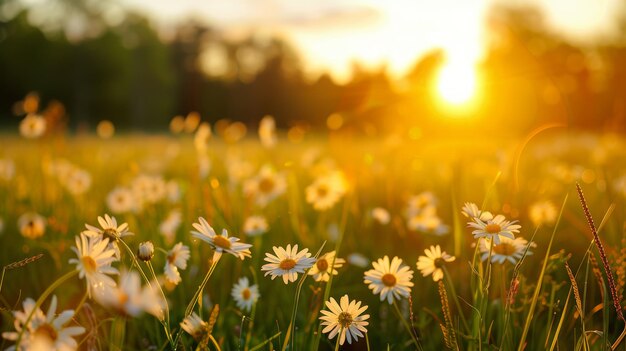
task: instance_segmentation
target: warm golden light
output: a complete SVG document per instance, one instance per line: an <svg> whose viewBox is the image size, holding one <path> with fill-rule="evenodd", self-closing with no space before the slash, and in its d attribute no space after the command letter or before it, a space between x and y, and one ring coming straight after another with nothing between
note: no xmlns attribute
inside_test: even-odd
<svg viewBox="0 0 626 351"><path fill-rule="evenodd" d="M460 107L469 104L475 98L477 90L477 81L475 69L472 63L454 62L450 62L444 64L439 73L437 80L437 92L440 98L446 103L455 107Z"/></svg>

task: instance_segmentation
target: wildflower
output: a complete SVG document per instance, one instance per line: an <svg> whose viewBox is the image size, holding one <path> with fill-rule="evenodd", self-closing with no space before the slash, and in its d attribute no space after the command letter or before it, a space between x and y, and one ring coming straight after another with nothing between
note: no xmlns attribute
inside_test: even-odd
<svg viewBox="0 0 626 351"><path fill-rule="evenodd" d="M29 114L25 117L24 117L20 123L19 128L20 134L24 137L30 139L35 139L41 137L46 131L46 119L40 115L34 114Z"/></svg>
<svg viewBox="0 0 626 351"><path fill-rule="evenodd" d="M57 315L56 311L57 305L57 299L54 295L46 315L40 308L35 309L36 303L32 298L27 298L23 303L23 311L13 311L15 332L8 332L2 333L3 338L16 342L22 332L22 337L19 345L12 346L6 350L74 350L78 348L78 344L73 337L85 333L85 328L77 326L67 327L63 327L74 317L75 311L71 310L66 310ZM27 324L26 322L32 311L33 315L31 319Z"/></svg>
<svg viewBox="0 0 626 351"><path fill-rule="evenodd" d="M535 203L530 206L529 211L529 216L534 225L538 226L543 224L547 224L549 225L554 223L558 214L556 206L550 201L541 201Z"/></svg>
<svg viewBox="0 0 626 351"><path fill-rule="evenodd" d="M447 262L451 262L455 260L455 257L448 254L444 251L442 253L440 246L436 245L424 250L426 256L419 256L417 264L417 269L421 271L422 275L425 277L432 274L433 281L438 281L442 279L444 275L442 267Z"/></svg>
<svg viewBox="0 0 626 351"><path fill-rule="evenodd" d="M19 217L18 222L18 227L22 236L31 239L35 239L40 237L44 235L46 227L46 218L36 213L31 212L23 214Z"/></svg>
<svg viewBox="0 0 626 351"><path fill-rule="evenodd" d="M108 248L109 240L108 238L101 239L97 237L89 236L84 232L75 238L76 246L71 248L76 254L78 258L73 258L69 260L69 264L76 264L76 268L79 272L79 278L86 278L87 287L87 291L90 297L93 290L101 288L105 286L115 286L115 282L107 275L118 274L118 270L111 266L112 262L116 261L114 249Z"/></svg>
<svg viewBox="0 0 626 351"><path fill-rule="evenodd" d="M258 236L263 234L268 231L268 224L266 219L262 216L249 216L245 221L243 226L243 230L246 235L251 236Z"/></svg>
<svg viewBox="0 0 626 351"><path fill-rule="evenodd" d="M506 261L508 261L515 264L523 257L529 242L526 239L519 237L512 239L506 237L500 238L500 243L496 245L495 244L491 250L491 244L490 239L479 240L479 250L481 253L481 259L484 261L488 259L490 249L491 251L491 262L502 264ZM536 243L531 242L529 247L536 247ZM532 251L528 250L525 255L532 255Z"/></svg>
<svg viewBox="0 0 626 351"><path fill-rule="evenodd" d="M185 270L187 266L187 262L190 257L190 252L189 248L181 243L177 243L168 253L164 269L165 275L168 282L176 285L182 281L178 268Z"/></svg>
<svg viewBox="0 0 626 351"><path fill-rule="evenodd" d="M467 226L475 229L472 233L476 239L484 237L487 238L493 238L496 245L500 244L500 237L507 237L514 240L514 233L519 233L520 225L514 223L518 221L507 221L503 215L498 215L493 218L483 222L480 218L473 218L473 221L469 222Z"/></svg>
<svg viewBox="0 0 626 351"><path fill-rule="evenodd" d="M244 192L249 196L254 196L256 203L260 206L264 206L279 196L285 193L287 188L286 177L281 173L277 173L274 169L267 165L262 167L258 175L248 180L244 184Z"/></svg>
<svg viewBox="0 0 626 351"><path fill-rule="evenodd" d="M336 268L341 268L345 262L345 260L340 258L335 258L336 251L331 251L319 257L309 271L307 275L312 275L315 281L328 281L331 273L335 275L339 274ZM334 264L331 268L333 261L334 259Z"/></svg>
<svg viewBox="0 0 626 351"><path fill-rule="evenodd" d="M355 252L349 255L348 254L347 260L349 264L359 267L363 268L367 267L370 263L369 259L363 255Z"/></svg>
<svg viewBox="0 0 626 351"><path fill-rule="evenodd" d="M159 232L164 236L166 243L170 243L170 244L174 241L176 233L182 221L182 214L179 209L171 210L163 222L160 223L159 228Z"/></svg>
<svg viewBox="0 0 626 351"><path fill-rule="evenodd" d="M106 200L107 206L111 212L117 214L121 214L130 212L134 211L138 209L138 205L135 197L133 193L130 189L123 187L116 187L107 195Z"/></svg>
<svg viewBox="0 0 626 351"><path fill-rule="evenodd" d="M373 292L375 294L380 294L380 301L387 299L389 304L393 303L394 299L407 298L410 294L411 288L414 284L411 281L413 275L413 271L409 267L402 264L402 259L395 257L390 261L388 255L383 258L371 263L375 268L365 272L364 281Z"/></svg>
<svg viewBox="0 0 626 351"><path fill-rule="evenodd" d="M64 184L66 188L71 194L76 195L80 195L85 193L91 186L92 181L91 176L87 171L81 169L75 168L68 175L64 180Z"/></svg>
<svg viewBox="0 0 626 351"><path fill-rule="evenodd" d="M149 286L142 287L139 274L134 271L129 272L122 272L120 276L118 286L109 286L96 291L95 298L102 306L112 309L122 315L134 317L141 315L144 311L149 313L161 320L164 318L165 300L157 293L156 289Z"/></svg>
<svg viewBox="0 0 626 351"><path fill-rule="evenodd" d="M151 241L147 241L139 244L137 255L137 257L141 260L146 262L151 260L153 258L154 254L154 246L152 242Z"/></svg>
<svg viewBox="0 0 626 351"><path fill-rule="evenodd" d="M137 200L142 204L154 204L164 199L167 195L167 186L165 180L160 176L156 175L156 176L141 174L134 179L131 185L132 190Z"/></svg>
<svg viewBox="0 0 626 351"><path fill-rule="evenodd" d="M115 127L111 121L107 120L103 120L98 123L98 124L96 128L96 132L99 137L103 139L108 139L112 138L115 132Z"/></svg>
<svg viewBox="0 0 626 351"><path fill-rule="evenodd" d="M265 276L270 275L272 280L281 275L285 284L296 281L299 273L303 273L315 263L315 258L311 258L307 248L298 252L298 246L297 244L292 247L291 245L287 245L286 249L279 247L273 247L274 254L266 253L265 261L269 263L262 266L261 270L266 271Z"/></svg>
<svg viewBox="0 0 626 351"><path fill-rule="evenodd" d="M257 284L250 286L248 278L242 276L238 281L233 287L231 291L231 296L234 298L238 308L247 311L251 311L252 305L257 301L260 296L258 286Z"/></svg>
<svg viewBox="0 0 626 351"><path fill-rule="evenodd" d="M276 130L275 132L276 127L274 117L267 115L261 119L259 126L258 132L261 143L264 147L269 148L273 147L276 143Z"/></svg>
<svg viewBox="0 0 626 351"><path fill-rule="evenodd" d="M84 233L91 236L98 236L111 239L112 241L116 241L121 238L132 235L134 235L134 233L128 231L128 223L123 223L118 226L116 218L105 213L104 217L98 215L98 221L102 229L92 226L88 224L84 224L87 230Z"/></svg>
<svg viewBox="0 0 626 351"><path fill-rule="evenodd" d="M211 139L212 133L210 124L206 122L201 123L196 132L194 138L194 145L197 151L202 152L206 151L208 148L208 143Z"/></svg>
<svg viewBox="0 0 626 351"><path fill-rule="evenodd" d="M347 190L347 183L345 178L342 173L338 171L334 171L327 175L319 177L310 185L305 190L307 203L312 204L314 209L320 211L324 211L333 207L345 194Z"/></svg>
<svg viewBox="0 0 626 351"><path fill-rule="evenodd" d="M239 239L235 237L229 237L226 229L223 229L221 235L217 235L213 229L204 218L199 217L199 223L193 223L193 227L197 230L191 232L194 237L208 243L215 252L214 260L219 259L219 258L223 252L229 253L243 260L246 257L251 257L251 253L249 249L253 245L242 243L238 243Z"/></svg>
<svg viewBox="0 0 626 351"><path fill-rule="evenodd" d="M436 235L443 235L449 233L449 228L442 222L437 213L437 200L433 193L429 192L424 192L420 194L412 196L408 201L405 211L405 215L407 219L407 227L411 230L432 233Z"/></svg>
<svg viewBox="0 0 626 351"><path fill-rule="evenodd" d="M376 220L379 224L384 225L388 224L390 221L391 217L388 211L385 209L381 207L375 207L371 212L371 214L372 218Z"/></svg>
<svg viewBox="0 0 626 351"><path fill-rule="evenodd" d="M332 297L325 303L328 310L324 310L320 311L323 315L318 318L322 321L321 325L325 327L321 333L328 333L328 338L332 339L339 334L339 344L343 345L346 339L350 345L353 339L355 341L360 337L364 337L363 333L367 333L366 326L370 323L366 321L370 316L361 314L367 310L368 306L361 307L361 302L356 300L350 301L348 295L341 296L340 304Z"/></svg>
<svg viewBox="0 0 626 351"><path fill-rule="evenodd" d="M493 219L493 215L490 212L486 211L481 211L475 203L466 202L462 210L462 214L466 217L470 218L471 219L477 218L481 220L482 221L487 221Z"/></svg>
<svg viewBox="0 0 626 351"><path fill-rule="evenodd" d="M204 321L194 312L184 318L183 322L180 323L182 329L184 330L194 338L194 340L199 341L203 339L207 332L208 328L208 323Z"/></svg>
<svg viewBox="0 0 626 351"><path fill-rule="evenodd" d="M15 165L12 159L0 159L0 180L8 182L9 181L14 178L15 172Z"/></svg>

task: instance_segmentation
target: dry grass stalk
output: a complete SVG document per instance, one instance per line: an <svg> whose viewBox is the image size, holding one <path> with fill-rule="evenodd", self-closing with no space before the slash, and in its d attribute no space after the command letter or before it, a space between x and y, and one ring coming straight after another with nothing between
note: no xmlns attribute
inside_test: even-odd
<svg viewBox="0 0 626 351"><path fill-rule="evenodd" d="M444 283L440 280L438 282L439 294L440 296L445 325L440 324L443 334L444 338L444 343L448 349L456 350L458 347L456 337L449 307L449 303Z"/></svg>
<svg viewBox="0 0 626 351"><path fill-rule="evenodd" d="M585 199L581 188L579 184L576 184L577 190L582 207L594 239L594 242L597 248L601 258L607 278L614 306L616 310L617 314L620 319L625 320L619 300L614 278L603 246L601 242Z"/></svg>
<svg viewBox="0 0 626 351"><path fill-rule="evenodd" d="M34 256L33 256L22 260L11 263L5 266L4 265L4 269L9 270L19 268L27 265L38 260L44 256L43 254L39 254Z"/></svg>
<svg viewBox="0 0 626 351"><path fill-rule="evenodd" d="M567 261L565 263L565 267L567 271L568 276L570 280L574 294L577 308L580 316L584 319L582 304L582 302L579 289L577 283L570 267Z"/></svg>

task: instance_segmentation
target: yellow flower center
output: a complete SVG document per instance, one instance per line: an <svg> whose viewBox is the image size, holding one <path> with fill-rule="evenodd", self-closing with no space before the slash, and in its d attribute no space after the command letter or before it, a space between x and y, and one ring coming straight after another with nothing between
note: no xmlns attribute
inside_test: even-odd
<svg viewBox="0 0 626 351"><path fill-rule="evenodd" d="M231 248L231 244L230 240L229 240L223 236L219 235L217 235L213 238L213 242L215 246L224 249L229 249Z"/></svg>
<svg viewBox="0 0 626 351"><path fill-rule="evenodd" d="M260 192L265 193L269 193L273 190L275 185L273 179L272 179L268 177L263 177L259 182L258 189L259 187Z"/></svg>
<svg viewBox="0 0 626 351"><path fill-rule="evenodd" d="M502 229L500 225L499 224L491 223L485 226L485 232L487 232L489 234L499 234Z"/></svg>
<svg viewBox="0 0 626 351"><path fill-rule="evenodd" d="M433 263L436 268L440 268L444 266L445 260L443 258L439 257L439 258L434 259Z"/></svg>
<svg viewBox="0 0 626 351"><path fill-rule="evenodd" d="M322 185L317 188L317 193L318 197L322 198L326 196L329 192L327 187Z"/></svg>
<svg viewBox="0 0 626 351"><path fill-rule="evenodd" d="M280 262L279 267L279 268L283 270L288 270L286 271L293 269L296 265L296 261L292 259L288 258Z"/></svg>
<svg viewBox="0 0 626 351"><path fill-rule="evenodd" d="M348 328L352 323L353 322L353 318L351 314L347 312L341 312L337 317L337 323L344 329Z"/></svg>
<svg viewBox="0 0 626 351"><path fill-rule="evenodd" d="M514 245L512 245L509 243L499 243L501 244L493 246L493 251L497 254L498 254L506 256L510 256L514 254L517 251Z"/></svg>
<svg viewBox="0 0 626 351"><path fill-rule="evenodd" d="M392 287L396 285L397 280L395 276L395 275L388 273L382 276L381 280L384 285L388 287Z"/></svg>
<svg viewBox="0 0 626 351"><path fill-rule="evenodd" d="M242 290L241 295L244 301L245 300L249 300L251 296L251 291L247 288L246 288Z"/></svg>
<svg viewBox="0 0 626 351"><path fill-rule="evenodd" d="M44 338L51 341L56 341L58 337L58 334L55 328L49 324L47 323L46 323L39 326L34 333L36 339L40 338Z"/></svg>
<svg viewBox="0 0 626 351"><path fill-rule="evenodd" d="M96 272L97 266L97 264L95 260L90 256L83 256L81 260L85 271L88 273L92 273Z"/></svg>
<svg viewBox="0 0 626 351"><path fill-rule="evenodd" d="M328 261L324 258L321 258L317 260L316 265L320 272L324 272L328 269L329 265Z"/></svg>

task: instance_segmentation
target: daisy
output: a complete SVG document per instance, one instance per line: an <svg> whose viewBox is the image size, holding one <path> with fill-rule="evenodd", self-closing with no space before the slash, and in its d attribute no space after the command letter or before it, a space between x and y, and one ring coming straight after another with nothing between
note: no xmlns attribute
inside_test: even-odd
<svg viewBox="0 0 626 351"><path fill-rule="evenodd" d="M244 192L249 196L254 196L256 203L260 206L264 206L279 196L285 193L287 186L286 178L282 173L278 173L270 166L267 165L262 167L257 176L254 177L248 180L244 183Z"/></svg>
<svg viewBox="0 0 626 351"><path fill-rule="evenodd" d="M328 281L331 273L335 275L339 274L336 268L341 268L345 262L345 260L340 258L335 258L336 251L331 251L319 257L309 271L307 275L312 275L315 281ZM334 264L331 268L333 261L334 259Z"/></svg>
<svg viewBox="0 0 626 351"><path fill-rule="evenodd" d="M139 208L133 193L130 189L123 187L116 187L107 195L106 200L107 206L112 213L117 214L121 214L135 211Z"/></svg>
<svg viewBox="0 0 626 351"><path fill-rule="evenodd" d="M20 231L21 235L27 238L34 239L38 238L44 235L46 227L46 218L36 213L30 212L31 213L26 213L20 216L18 220L18 227Z"/></svg>
<svg viewBox="0 0 626 351"><path fill-rule="evenodd" d="M543 224L553 224L555 221L558 214L556 206L550 201L542 201L534 203L530 206L529 211L529 216L533 224L537 226Z"/></svg>
<svg viewBox="0 0 626 351"><path fill-rule="evenodd" d="M75 168L68 176L64 181L64 184L67 190L73 195L80 195L85 193L91 187L92 179L90 174L86 171L81 169Z"/></svg>
<svg viewBox="0 0 626 351"><path fill-rule="evenodd" d="M375 294L380 294L380 301L387 299L388 303L392 304L394 299L407 298L410 294L411 288L414 284L411 281L413 275L413 271L408 266L402 265L402 259L395 257L390 261L388 255L383 258L371 263L375 268L365 272L364 281L373 292Z"/></svg>
<svg viewBox="0 0 626 351"><path fill-rule="evenodd" d="M388 211L384 208L380 207L375 207L371 212L371 214L372 218L376 220L379 224L384 225L388 224L390 221L391 217Z"/></svg>
<svg viewBox="0 0 626 351"><path fill-rule="evenodd" d="M438 281L442 279L444 275L442 267L447 262L451 262L455 260L455 257L448 254L444 251L442 253L440 246L436 245L424 250L426 256L419 256L417 264L417 269L421 271L422 275L425 277L432 274L433 281Z"/></svg>
<svg viewBox="0 0 626 351"><path fill-rule="evenodd" d="M493 246L491 254L491 262L502 264L507 261L515 265L523 256L529 244L527 240L521 237L513 239L502 237L499 244ZM489 239L485 239L483 240L479 240L479 249L481 253L481 260L488 260L491 244ZM529 247L536 247L536 243L531 242ZM525 255L532 255L532 251L528 250Z"/></svg>
<svg viewBox="0 0 626 351"><path fill-rule="evenodd" d="M231 291L231 295L235 300L238 308L247 311L251 311L252 305L257 301L260 296L258 286L257 284L250 286L249 281L247 277L241 277L238 281L233 287Z"/></svg>
<svg viewBox="0 0 626 351"><path fill-rule="evenodd" d="M229 237L226 229L223 229L221 235L217 235L213 229L204 218L199 217L199 223L193 223L193 227L198 231L191 231L192 236L208 243L215 252L214 261L218 259L224 251L225 252L229 253L243 260L246 257L252 257L249 248L253 246L251 244L239 243L239 239L235 237Z"/></svg>
<svg viewBox="0 0 626 351"><path fill-rule="evenodd" d="M310 185L305 190L307 203L312 204L314 209L318 211L324 211L333 207L345 194L347 190L347 183L342 173L338 171L335 171L329 174L319 177Z"/></svg>
<svg viewBox="0 0 626 351"><path fill-rule="evenodd" d="M356 300L350 301L348 295L341 296L340 304L332 297L325 303L328 310L324 310L320 311L323 315L318 318L322 321L320 325L325 327L321 333L328 333L328 338L332 339L339 334L339 344L343 345L346 339L350 345L353 339L355 341L360 337L364 337L363 333L367 333L366 326L370 323L366 321L370 316L361 314L367 310L368 306L361 307L361 302Z"/></svg>
<svg viewBox="0 0 626 351"><path fill-rule="evenodd" d="M19 128L20 134L24 137L30 139L35 139L41 137L46 131L46 119L40 115L34 114L29 114L25 117L24 117L20 123Z"/></svg>
<svg viewBox="0 0 626 351"><path fill-rule="evenodd" d="M367 257L360 253L354 252L347 256L347 260L349 264L362 268L366 268L370 263L370 261Z"/></svg>
<svg viewBox="0 0 626 351"><path fill-rule="evenodd" d="M208 328L208 323L202 320L196 312L192 313L184 318L183 322L180 323L181 328L189 334L194 338L194 340L198 341L202 340L205 336L207 332Z"/></svg>
<svg viewBox="0 0 626 351"><path fill-rule="evenodd" d="M514 233L519 233L520 225L514 223L518 221L507 221L503 215L498 215L493 218L485 221L475 217L472 222L468 222L468 226L475 229L472 233L476 239L484 237L487 238L493 238L496 245L500 244L500 236L514 239Z"/></svg>
<svg viewBox="0 0 626 351"><path fill-rule="evenodd" d="M114 249L108 249L109 239L107 238L100 239L99 237L87 236L84 232L75 238L76 246L71 248L79 258L73 258L69 260L69 264L76 264L76 268L79 272L79 278L86 278L87 287L87 291L90 297L93 290L99 288L106 286L115 286L116 282L107 275L119 274L118 270L111 266L112 262L116 261Z"/></svg>
<svg viewBox="0 0 626 351"><path fill-rule="evenodd" d="M92 226L88 224L84 224L87 230L84 233L89 236L96 236L111 239L112 242L127 236L134 235L134 233L128 231L128 223L123 223L118 226L116 218L105 213L104 217L98 215L98 221L102 229Z"/></svg>
<svg viewBox="0 0 626 351"><path fill-rule="evenodd" d="M315 263L316 259L310 257L311 255L308 251L308 249L304 249L298 252L298 246L297 244L292 247L291 245L287 245L286 249L279 247L273 247L273 250L276 255L266 253L265 261L269 263L262 266L261 270L266 271L265 276L270 275L272 280L281 275L285 284L296 281L299 273L303 273Z"/></svg>
<svg viewBox="0 0 626 351"><path fill-rule="evenodd" d="M466 217L472 219L477 218L483 221L487 221L492 219L494 217L493 216L490 212L486 211L481 211L475 203L466 202L463 207L462 210L462 214Z"/></svg>
<svg viewBox="0 0 626 351"><path fill-rule="evenodd" d="M127 316L136 317L140 315L144 312L147 312L162 320L164 316L165 302L155 289L149 286L141 287L141 278L137 272L132 271L130 272L122 272L119 279L119 285L106 287L97 291L95 295L95 300L105 308L112 309L122 315Z"/></svg>
<svg viewBox="0 0 626 351"><path fill-rule="evenodd" d="M40 308L35 309L36 303L32 298L27 298L23 303L24 311L13 311L15 332L8 332L2 333L2 337L8 340L15 341L19 338L20 333L23 333L21 338L20 345L15 345L6 350L74 350L78 348L78 344L73 337L85 333L85 328L77 326L69 327L63 326L74 317L75 311L71 310L66 310L56 315L57 299L54 295L46 315ZM27 325L26 321L33 310L33 315Z"/></svg>
<svg viewBox="0 0 626 351"><path fill-rule="evenodd" d="M179 209L175 209L170 211L165 219L160 223L159 228L159 232L164 236L166 243L170 244L175 240L176 232L182 222L182 213Z"/></svg>
<svg viewBox="0 0 626 351"><path fill-rule="evenodd" d="M244 233L248 236L258 236L267 232L268 230L268 224L266 219L262 216L251 216L246 219L244 223L243 228Z"/></svg>
<svg viewBox="0 0 626 351"><path fill-rule="evenodd" d="M189 248L181 243L177 243L168 253L164 269L166 280L170 283L176 285L182 281L178 268L185 270L187 266L187 262L190 257L190 252Z"/></svg>

